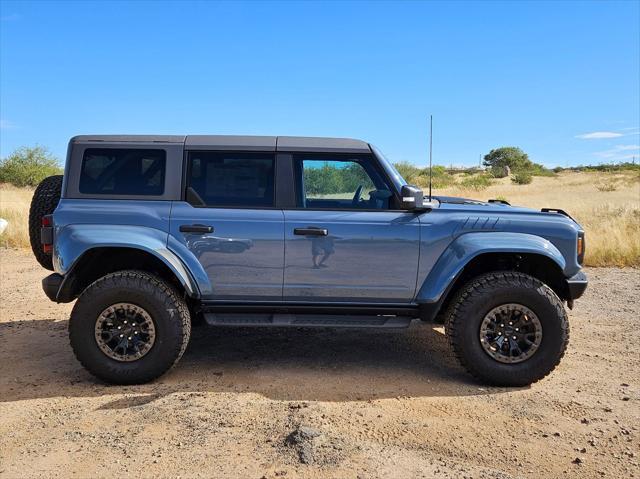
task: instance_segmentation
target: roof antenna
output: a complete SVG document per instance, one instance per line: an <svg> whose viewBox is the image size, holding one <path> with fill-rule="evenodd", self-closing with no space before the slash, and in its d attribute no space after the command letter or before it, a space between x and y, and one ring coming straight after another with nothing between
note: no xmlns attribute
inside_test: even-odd
<svg viewBox="0 0 640 479"><path fill-rule="evenodd" d="M429 150L429 202L433 201L432 200L432 150L433 128L433 117L434 116L430 115L430 127Z"/></svg>

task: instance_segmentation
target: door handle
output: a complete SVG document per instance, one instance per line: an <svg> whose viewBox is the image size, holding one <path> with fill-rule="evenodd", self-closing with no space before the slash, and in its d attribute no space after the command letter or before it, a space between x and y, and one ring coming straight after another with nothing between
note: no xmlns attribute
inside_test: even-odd
<svg viewBox="0 0 640 479"><path fill-rule="evenodd" d="M311 228L295 228L294 231L295 236L296 235L313 236L327 236L328 232L328 230L327 229L319 228L315 228L309 227Z"/></svg>
<svg viewBox="0 0 640 479"><path fill-rule="evenodd" d="M212 233L215 229L211 226L199 224L194 224L192 225L180 225L179 231L185 233Z"/></svg>

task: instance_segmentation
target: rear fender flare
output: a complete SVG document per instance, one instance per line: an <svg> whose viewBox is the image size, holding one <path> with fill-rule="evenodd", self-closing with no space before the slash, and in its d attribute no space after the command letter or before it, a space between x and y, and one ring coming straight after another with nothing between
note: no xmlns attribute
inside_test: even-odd
<svg viewBox="0 0 640 479"><path fill-rule="evenodd" d="M61 286L62 291L68 278L72 276L74 267L79 263L81 258L89 251L98 248L127 248L143 251L152 255L164 263L173 273L185 289L188 296L194 298L199 298L201 294L201 287L198 276L193 274L185 265L181 258L167 247L167 241L168 233L154 228L125 225L104 225L83 224L79 225L68 225L56 230L54 254L54 264L57 272L65 276L65 280ZM208 281L201 286L207 287Z"/></svg>

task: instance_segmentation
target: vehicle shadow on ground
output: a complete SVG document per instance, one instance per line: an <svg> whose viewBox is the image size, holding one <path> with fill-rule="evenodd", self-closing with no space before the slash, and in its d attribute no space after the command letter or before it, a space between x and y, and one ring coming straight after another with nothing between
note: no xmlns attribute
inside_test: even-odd
<svg viewBox="0 0 640 479"><path fill-rule="evenodd" d="M187 392L256 393L274 400L297 401L358 401L402 397L464 396L502 392L510 389L484 387L473 381L457 363L449 351L445 336L433 325L414 321L410 328L402 330L387 330L268 328L210 328L203 326L194 328L190 344L180 363L170 372L152 383L138 386L109 386L95 379L75 360L67 339L67 321L38 320L0 323L0 364L4 365L0 383L0 402L61 396L86 397L120 394L127 395L102 406L103 409L120 409L146 404L169 394Z"/></svg>

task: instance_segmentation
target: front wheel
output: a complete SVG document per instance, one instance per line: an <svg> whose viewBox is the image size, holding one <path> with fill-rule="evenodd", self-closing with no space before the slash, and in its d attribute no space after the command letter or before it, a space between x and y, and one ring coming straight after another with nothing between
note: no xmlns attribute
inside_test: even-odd
<svg viewBox="0 0 640 479"><path fill-rule="evenodd" d="M173 288L156 276L140 271L119 271L105 276L92 283L80 296L73 309L69 323L70 343L77 358L87 370L104 381L117 384L136 384L148 382L160 376L176 364L184 352L189 341L191 326L189 310L185 302Z"/></svg>
<svg viewBox="0 0 640 479"><path fill-rule="evenodd" d="M499 386L525 386L543 378L555 368L564 354L569 340L569 326L567 316L562 303L555 293L546 285L532 276L517 272L493 272L475 278L462 288L450 306L446 319L445 326L450 345L459 360L471 374L486 383Z"/></svg>

